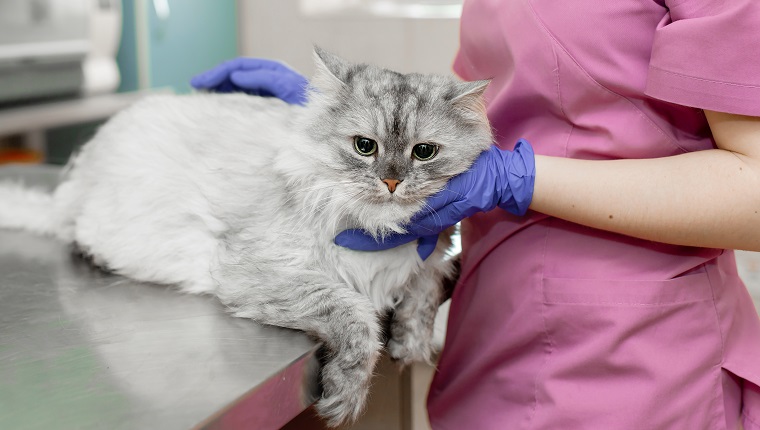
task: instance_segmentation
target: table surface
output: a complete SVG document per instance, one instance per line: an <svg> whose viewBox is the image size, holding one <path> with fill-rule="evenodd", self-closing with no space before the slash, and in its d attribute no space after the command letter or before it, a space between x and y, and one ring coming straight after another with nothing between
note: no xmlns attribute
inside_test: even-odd
<svg viewBox="0 0 760 430"><path fill-rule="evenodd" d="M301 333L228 316L214 297L184 295L164 286L143 284L93 268L56 240L0 229L0 429L188 429L278 428L310 405L318 392L316 344ZM24 176L29 184L51 185L57 176L57 168L1 167L0 178Z"/></svg>

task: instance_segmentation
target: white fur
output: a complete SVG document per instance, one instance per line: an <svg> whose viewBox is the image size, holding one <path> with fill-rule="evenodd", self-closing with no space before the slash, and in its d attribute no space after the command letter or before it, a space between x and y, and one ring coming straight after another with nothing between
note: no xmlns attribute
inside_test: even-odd
<svg viewBox="0 0 760 430"><path fill-rule="evenodd" d="M105 124L72 161L67 177L51 195L10 184L1 184L0 227L25 229L56 236L77 246L98 265L137 280L175 285L185 292L216 295L235 315L308 332L322 341L326 360L321 370L323 393L316 409L334 425L356 418L364 406L372 371L382 345L378 316L393 308L388 344L389 354L401 363L431 359L433 319L441 298L441 280L452 268L443 255L451 240L443 234L435 251L423 264L413 243L378 252L357 252L333 244L334 237L344 229L361 228L378 237L404 230L403 226L450 177L467 169L491 141L490 129L479 104L484 84L464 84L442 77L399 74L373 67L355 66L317 49L317 70L307 107L286 105L283 101L240 95L203 94L151 97L122 112ZM414 161L411 153L414 143L435 141L442 149L433 162ZM353 151L353 138L369 133L378 141L378 158L365 157ZM381 180L385 174L404 179L392 194Z"/></svg>
<svg viewBox="0 0 760 430"><path fill-rule="evenodd" d="M399 214L382 212L382 207L359 206L353 211L348 207L353 199L320 172L314 162L324 156L298 129L297 120L305 108L287 105L277 100L237 95L198 94L184 97L154 96L117 115L99 131L73 162L70 176L55 190L54 205L48 194L9 183L0 186L4 204L0 216L0 227L23 228L40 233L55 233L64 241L75 242L109 270L143 281L177 285L184 291L195 293L215 293L213 275L220 238L227 230L253 226L244 236L268 248L271 260L283 259L298 267L317 267L370 298L376 310L385 310L394 304L394 290L402 288L422 267L414 243L377 253L356 252L332 244L336 234L346 228L357 227L357 211L371 214L370 224L385 225ZM295 190L288 196L283 191L287 183ZM408 208L407 218L418 209ZM441 253L448 244L442 240ZM294 210L281 210L291 204Z"/></svg>
<svg viewBox="0 0 760 430"><path fill-rule="evenodd" d="M49 192L41 189L27 187L20 183L6 183L0 186L0 226L11 229L24 229L39 234L53 234L55 226L54 220L51 216L53 209L53 199Z"/></svg>

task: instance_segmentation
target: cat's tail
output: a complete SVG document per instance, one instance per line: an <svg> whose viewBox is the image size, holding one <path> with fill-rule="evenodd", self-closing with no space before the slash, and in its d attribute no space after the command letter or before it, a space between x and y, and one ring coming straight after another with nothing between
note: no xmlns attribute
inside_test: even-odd
<svg viewBox="0 0 760 430"><path fill-rule="evenodd" d="M51 193L41 188L29 187L17 182L0 182L0 228L5 229L23 230L43 235L55 235L54 200Z"/></svg>

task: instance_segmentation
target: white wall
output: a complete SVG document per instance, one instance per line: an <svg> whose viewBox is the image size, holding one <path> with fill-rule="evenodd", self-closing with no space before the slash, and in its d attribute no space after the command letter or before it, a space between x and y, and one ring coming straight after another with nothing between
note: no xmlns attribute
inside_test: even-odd
<svg viewBox="0 0 760 430"><path fill-rule="evenodd" d="M401 72L414 72L450 74L452 61L458 46L458 18L420 18L382 17L360 12L313 16L304 16L298 0L239 0L239 6L240 51L242 55L281 59L309 77L314 71L311 57L312 45L316 44L349 60L372 63Z"/></svg>

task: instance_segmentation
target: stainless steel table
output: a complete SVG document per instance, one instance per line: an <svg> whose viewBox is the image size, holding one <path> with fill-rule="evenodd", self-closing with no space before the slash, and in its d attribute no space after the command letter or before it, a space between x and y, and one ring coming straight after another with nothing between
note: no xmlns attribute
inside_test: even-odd
<svg viewBox="0 0 760 430"><path fill-rule="evenodd" d="M163 286L142 284L94 269L57 241L24 233L0 230L0 429L186 429L196 427L207 429L277 429L310 405L318 392L317 381L318 366L315 343L299 332L266 326L227 315L214 298L185 295ZM40 167L1 167L0 178L24 177L28 183L52 186L57 179L57 169Z"/></svg>

